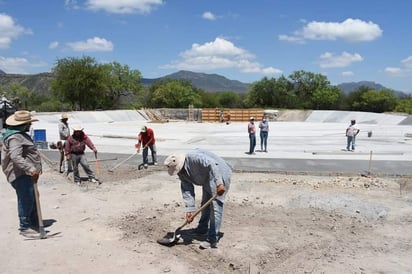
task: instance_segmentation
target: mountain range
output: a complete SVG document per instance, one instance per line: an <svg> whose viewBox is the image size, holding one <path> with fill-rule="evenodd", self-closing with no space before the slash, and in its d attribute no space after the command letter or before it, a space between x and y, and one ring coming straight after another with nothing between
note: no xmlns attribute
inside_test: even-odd
<svg viewBox="0 0 412 274"><path fill-rule="evenodd" d="M187 71L182 70L159 78L155 78L151 79L147 78L142 78L142 83L145 87L159 80L172 79L189 81L194 86L200 89L210 92L220 92L231 91L241 93L246 93L251 84L229 79L223 76L216 74L210 74ZM40 94L50 94L50 82L53 78L52 73L26 74L6 74L4 71L0 70L0 87L7 85L12 82L16 82L26 87L33 92ZM363 86L379 91L383 89L389 89L383 85L369 81L361 81L359 82L354 82L342 83L336 86L341 89L344 94L348 94ZM399 91L394 91L398 97L407 97L407 94Z"/></svg>

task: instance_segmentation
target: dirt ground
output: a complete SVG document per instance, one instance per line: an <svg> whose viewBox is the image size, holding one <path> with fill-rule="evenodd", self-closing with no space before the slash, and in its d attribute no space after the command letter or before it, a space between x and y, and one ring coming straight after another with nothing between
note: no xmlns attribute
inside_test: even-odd
<svg viewBox="0 0 412 274"><path fill-rule="evenodd" d="M0 225L0 273L224 273L412 273L412 189L409 178L402 178L347 176L324 176L263 173L234 173L231 187L225 207L222 228L223 235L216 249L200 250L198 241L187 236L185 230L195 227L196 223L186 226L182 232L183 239L171 247L159 245L156 240L173 231L184 222L183 205L177 178L169 176L164 168L159 166L143 170L121 166L110 174L108 163L101 162L98 167L97 173L104 183L100 186L86 183L80 187L68 181L51 167L47 165L38 185L41 197L43 217L50 235L58 234L43 240L32 240L19 236L15 193L1 174L0 201L2 221Z"/></svg>

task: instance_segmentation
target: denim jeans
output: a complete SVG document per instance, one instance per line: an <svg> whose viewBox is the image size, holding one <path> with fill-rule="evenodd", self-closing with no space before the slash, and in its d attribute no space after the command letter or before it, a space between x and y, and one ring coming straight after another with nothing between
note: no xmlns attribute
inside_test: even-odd
<svg viewBox="0 0 412 274"><path fill-rule="evenodd" d="M347 150L350 150L350 148L353 150L355 150L355 136L347 136Z"/></svg>
<svg viewBox="0 0 412 274"><path fill-rule="evenodd" d="M256 136L253 132L253 134L249 134L250 145L249 152L250 154L254 153L255 148L256 144Z"/></svg>
<svg viewBox="0 0 412 274"><path fill-rule="evenodd" d="M268 132L266 131L261 131L260 134L261 146L261 150L267 151L267 144Z"/></svg>
<svg viewBox="0 0 412 274"><path fill-rule="evenodd" d="M72 152L71 156L73 171L74 182L80 182L81 180L79 172L79 168L78 165L80 164L84 170L87 175L89 179L95 178L95 177L92 170L91 170L86 157L84 154L73 154Z"/></svg>
<svg viewBox="0 0 412 274"><path fill-rule="evenodd" d="M11 184L15 190L17 195L18 207L18 212L20 227L19 229L22 230L32 227L38 228L38 220L34 189L32 177L27 175L23 175L15 179Z"/></svg>
<svg viewBox="0 0 412 274"><path fill-rule="evenodd" d="M219 234L222 221L223 209L224 204L220 201L215 199L210 205L201 212L201 217L199 221L198 230L203 232L207 231L208 235L208 240L213 243L217 242L219 239ZM212 196L211 194L203 190L202 196L202 200L201 205L205 204Z"/></svg>
<svg viewBox="0 0 412 274"><path fill-rule="evenodd" d="M144 164L148 164L148 152L149 148L150 148L152 156L152 160L154 164L155 162L156 164L157 160L156 148L155 143L154 145L150 145L144 148L143 151L142 156L143 154L143 162Z"/></svg>

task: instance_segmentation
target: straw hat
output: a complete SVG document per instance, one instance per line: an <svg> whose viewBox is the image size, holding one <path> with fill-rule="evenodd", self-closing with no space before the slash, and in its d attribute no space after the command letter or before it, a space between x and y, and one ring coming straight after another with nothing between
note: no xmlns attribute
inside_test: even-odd
<svg viewBox="0 0 412 274"><path fill-rule="evenodd" d="M165 165L168 167L168 172L171 176L179 172L183 167L185 160L185 154L172 154L165 159L164 164Z"/></svg>
<svg viewBox="0 0 412 274"><path fill-rule="evenodd" d="M76 125L72 127L72 130L75 131L83 131L84 128L80 125Z"/></svg>
<svg viewBox="0 0 412 274"><path fill-rule="evenodd" d="M64 119L69 119L69 117L67 113L63 113L61 116L62 121Z"/></svg>
<svg viewBox="0 0 412 274"><path fill-rule="evenodd" d="M12 115L7 118L6 123L8 125L12 126L16 126L26 124L37 121L39 120L34 117L33 117L29 111L24 110L20 110L18 111L17 111Z"/></svg>

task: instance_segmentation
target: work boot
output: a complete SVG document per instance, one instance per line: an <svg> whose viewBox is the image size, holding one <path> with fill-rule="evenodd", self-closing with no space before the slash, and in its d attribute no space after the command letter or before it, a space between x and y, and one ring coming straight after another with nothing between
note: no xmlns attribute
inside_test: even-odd
<svg viewBox="0 0 412 274"><path fill-rule="evenodd" d="M199 248L202 249L217 248L217 242L203 241L201 242L200 243Z"/></svg>
<svg viewBox="0 0 412 274"><path fill-rule="evenodd" d="M35 230L31 228L22 228L18 229L20 230L19 234L23 236L27 236L31 235L38 234L38 231Z"/></svg>

